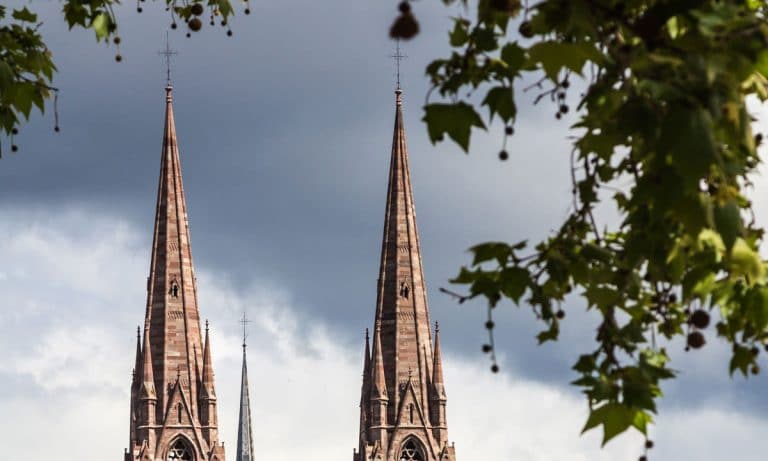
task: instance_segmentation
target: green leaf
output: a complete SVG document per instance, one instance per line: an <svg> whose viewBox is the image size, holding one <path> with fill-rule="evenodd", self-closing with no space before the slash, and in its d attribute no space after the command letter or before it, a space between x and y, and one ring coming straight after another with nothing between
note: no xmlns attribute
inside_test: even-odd
<svg viewBox="0 0 768 461"><path fill-rule="evenodd" d="M768 287L754 287L750 292L747 305L747 313L746 318L753 324L754 328L757 332L764 332L768 324Z"/></svg>
<svg viewBox="0 0 768 461"><path fill-rule="evenodd" d="M468 41L469 37L468 31L463 18L458 18L454 20L454 27L452 31L449 36L450 45L454 47L459 47L464 45Z"/></svg>
<svg viewBox="0 0 768 461"><path fill-rule="evenodd" d="M603 446L614 437L622 433L633 426L638 428L642 427L644 429L649 419L644 416L637 414L645 412L622 405L618 403L607 403L599 407L591 410L589 417L581 433L583 433L600 425L603 425Z"/></svg>
<svg viewBox="0 0 768 461"><path fill-rule="evenodd" d="M557 82L559 73L561 69L566 68L580 75L582 74L582 70L587 61L598 62L602 62L602 54L592 45L588 43L565 43L557 41L544 41L533 45L528 51L531 62L540 63L546 74L551 80Z"/></svg>
<svg viewBox="0 0 768 461"><path fill-rule="evenodd" d="M482 103L483 106L488 106L490 113L490 119L493 119L494 114L498 114L506 123L516 116L516 108L512 89L507 87L500 86L490 89Z"/></svg>
<svg viewBox="0 0 768 461"><path fill-rule="evenodd" d="M224 18L226 18L232 14L233 14L233 8L229 0L216 0L218 3L218 9L221 14Z"/></svg>
<svg viewBox="0 0 768 461"><path fill-rule="evenodd" d="M621 300L620 295L618 291L612 288L590 286L586 291L585 295L588 301L590 307L594 305L599 309L602 310L615 305Z"/></svg>
<svg viewBox="0 0 768 461"><path fill-rule="evenodd" d="M439 103L429 104L424 107L425 113L423 120L427 125L430 139L433 144L443 140L445 133L458 144L466 152L468 152L471 130L472 126L484 129L486 128L482 120L475 110L472 106L463 102L452 104L447 104Z"/></svg>
<svg viewBox="0 0 768 461"><path fill-rule="evenodd" d="M109 25L110 21L109 17L106 13L102 12L97 15L92 21L91 26L95 33L97 41L104 39L108 36L109 32Z"/></svg>
<svg viewBox="0 0 768 461"><path fill-rule="evenodd" d="M742 222L739 208L736 202L731 200L721 207L716 207L714 211L714 219L716 228L722 239L727 250L730 250L736 240L742 233Z"/></svg>
<svg viewBox="0 0 768 461"><path fill-rule="evenodd" d="M763 263L758 253L753 250L743 239L739 238L735 242L731 251L730 260L731 275L737 277L744 276L749 284L753 284L760 280L764 273Z"/></svg>
<svg viewBox="0 0 768 461"><path fill-rule="evenodd" d="M507 65L511 76L517 75L525 62L525 50L518 45L516 42L505 44L501 51L501 58Z"/></svg>
<svg viewBox="0 0 768 461"><path fill-rule="evenodd" d="M510 267L502 270L500 274L501 292L517 304L527 288L530 282L530 274L528 270L520 267Z"/></svg>
<svg viewBox="0 0 768 461"><path fill-rule="evenodd" d="M24 22L37 22L37 15L28 10L26 7L19 10L17 9L13 10L12 17L17 20Z"/></svg>
<svg viewBox="0 0 768 461"><path fill-rule="evenodd" d="M487 242L473 246L470 251L474 253L473 265L475 266L494 259L501 265L505 265L511 253L511 248L506 243L500 242Z"/></svg>
<svg viewBox="0 0 768 461"><path fill-rule="evenodd" d="M12 70L8 63L4 61L0 61L0 93L4 93L12 85L14 78Z"/></svg>
<svg viewBox="0 0 768 461"><path fill-rule="evenodd" d="M711 117L708 112L699 107L690 109L683 107L675 107L661 123L662 132L659 141L660 148L665 148L669 153L671 162L684 181L685 186L691 188L696 187L702 178L708 174L710 167L717 159L717 149L715 144Z"/></svg>
<svg viewBox="0 0 768 461"><path fill-rule="evenodd" d="M744 377L748 376L749 368L754 362L754 356L749 348L734 344L733 349L733 354L729 366L729 371L731 375L737 370L741 372Z"/></svg>
<svg viewBox="0 0 768 461"><path fill-rule="evenodd" d="M549 329L539 332L536 337L539 344L542 344L548 341L554 341L558 339L559 333L559 328L557 323L552 323Z"/></svg>
<svg viewBox="0 0 768 461"><path fill-rule="evenodd" d="M594 354L585 354L580 356L577 362L573 367L574 370L583 373L589 373L595 370L596 366L596 362Z"/></svg>

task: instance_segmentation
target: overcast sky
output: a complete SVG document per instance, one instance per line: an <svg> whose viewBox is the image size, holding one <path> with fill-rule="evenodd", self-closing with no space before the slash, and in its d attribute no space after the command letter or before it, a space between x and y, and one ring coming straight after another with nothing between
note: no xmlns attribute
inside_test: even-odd
<svg viewBox="0 0 768 461"><path fill-rule="evenodd" d="M372 324L394 109L393 45L385 32L396 11L396 1L252 1L252 14L232 20L234 36L208 26L188 40L182 30L172 31L174 100L202 315L211 319L223 440L234 447L240 357L237 321L244 309L255 319L250 338L251 397L259 458L281 460L312 458L329 461L350 456L356 442L363 331ZM92 31L67 31L57 2L35 2L59 71L61 133L54 133L52 115L36 116L18 135L19 153L0 159L0 395L0 431L10 458L41 459L55 442L62 460L98 461L120 456L127 443L129 387L136 327L143 319L164 112L164 61L159 55L170 20L159 3L148 2L140 16L129 3L119 9L123 63L114 62L115 48L94 43ZM446 365L450 434L461 460L635 459L640 453L640 440L629 436L600 451L598 434L579 438L587 404L569 382L574 376L570 369L579 353L591 350L595 324L577 298L567 304L568 315L559 344L537 347L534 338L537 326L529 312L506 304L498 312L501 375L491 375L480 347L485 340L483 302L459 305L437 291L470 259L465 249L478 241L540 239L563 219L569 200L567 121L555 121L553 107L521 104L516 134L508 147L512 160L499 163L500 132L475 136L470 157L449 144L431 146L420 118L428 83L422 71L429 61L445 51L449 17L460 12L433 0L414 4L423 33L403 48L408 56L402 67L407 138L432 319L440 320ZM712 337L702 352L684 354L680 343L669 346L682 377L666 386L652 460L764 459L768 429L768 378L763 374L748 381L727 376L728 349ZM768 183L760 177L754 192L759 221L768 222ZM292 440L296 420L316 424L307 441Z"/></svg>

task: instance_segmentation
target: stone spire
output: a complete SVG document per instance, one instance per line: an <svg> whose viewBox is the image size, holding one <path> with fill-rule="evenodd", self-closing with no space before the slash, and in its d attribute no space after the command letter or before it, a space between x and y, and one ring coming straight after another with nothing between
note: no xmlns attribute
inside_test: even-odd
<svg viewBox="0 0 768 461"><path fill-rule="evenodd" d="M194 454L197 461L224 461L224 451L217 439L215 407L215 397L211 408L211 401L201 399L198 387L201 381L196 365L201 362L202 344L196 282L192 259L187 213L173 110L173 95L170 83L165 90L165 118L149 277L147 281L147 300L145 318L142 372L143 376L141 400L151 388L154 402L151 412L143 401L133 403L138 417L136 438L125 456L126 461L160 458L173 451ZM209 373L213 374L209 359Z"/></svg>
<svg viewBox="0 0 768 461"><path fill-rule="evenodd" d="M362 380L360 406L360 434L363 434L367 427L370 416L371 377L371 358L369 332L366 327L365 334L365 340L364 363L362 375ZM361 448L364 442L361 436L360 444Z"/></svg>
<svg viewBox="0 0 768 461"><path fill-rule="evenodd" d="M140 389L140 399L142 400L151 399L156 400L156 394L153 368L149 330L145 327L142 368L142 381ZM151 417L154 415L148 414L147 417Z"/></svg>
<svg viewBox="0 0 768 461"><path fill-rule="evenodd" d="M136 352L134 366L132 373L132 380L130 402L130 433L129 437L130 445L133 445L136 440L136 431L137 417L136 408L138 400L138 395L141 385L141 381L140 377L142 360L143 360L141 342L141 332L140 327L137 327L136 336Z"/></svg>
<svg viewBox="0 0 768 461"><path fill-rule="evenodd" d="M433 388L430 384L434 359L429 315L408 159L402 107L402 91L398 85L396 93L396 107L379 275L371 376L370 421L360 437L363 441L354 461L367 461L380 458L384 461L416 460L433 461L455 461L453 450L446 442L447 432L434 428L431 408ZM418 453L420 457L409 457L408 453ZM382 411L381 418L377 418L377 411Z"/></svg>
<svg viewBox="0 0 768 461"><path fill-rule="evenodd" d="M433 398L445 398L445 392L441 351L439 333L439 324L436 323L435 328L435 340L434 359L432 383L434 392Z"/></svg>
<svg viewBox="0 0 768 461"><path fill-rule="evenodd" d="M205 339L203 365L201 388L202 386L201 393L207 397L211 397L215 398L216 394L215 392L214 375L210 350L211 348L210 344L208 323L206 320Z"/></svg>
<svg viewBox="0 0 768 461"><path fill-rule="evenodd" d="M253 441L248 383L246 359L246 344L244 339L243 346L243 356L241 382L240 407L239 412L238 432L236 461L254 461Z"/></svg>

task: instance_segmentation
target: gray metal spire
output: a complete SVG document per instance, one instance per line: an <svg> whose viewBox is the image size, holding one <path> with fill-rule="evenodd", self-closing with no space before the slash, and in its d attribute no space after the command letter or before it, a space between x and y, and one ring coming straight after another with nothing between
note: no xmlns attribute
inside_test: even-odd
<svg viewBox="0 0 768 461"><path fill-rule="evenodd" d="M245 313L241 322L244 328L243 345L243 356L241 386L240 406L239 417L236 461L254 461L253 446L253 439L251 421L251 416L247 374L246 355L246 338L245 329L248 322Z"/></svg>

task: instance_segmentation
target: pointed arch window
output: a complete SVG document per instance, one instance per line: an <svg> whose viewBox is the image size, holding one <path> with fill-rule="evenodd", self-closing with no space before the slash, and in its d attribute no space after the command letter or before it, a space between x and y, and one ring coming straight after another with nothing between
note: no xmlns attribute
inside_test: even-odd
<svg viewBox="0 0 768 461"><path fill-rule="evenodd" d="M178 296L179 290L179 286L176 280L173 280L171 283L170 290L169 288L169 293L173 298L177 298Z"/></svg>
<svg viewBox="0 0 768 461"><path fill-rule="evenodd" d="M405 282L401 282L400 287L400 293L399 293L402 298L407 299L409 298L410 288L407 281L403 281Z"/></svg>
<svg viewBox="0 0 768 461"><path fill-rule="evenodd" d="M404 445L400 454L399 461L424 461L425 459L420 445L415 439L411 438Z"/></svg>
<svg viewBox="0 0 768 461"><path fill-rule="evenodd" d="M172 445L169 451L168 457L168 461L193 461L194 459L193 455L187 444L183 440L179 439Z"/></svg>

